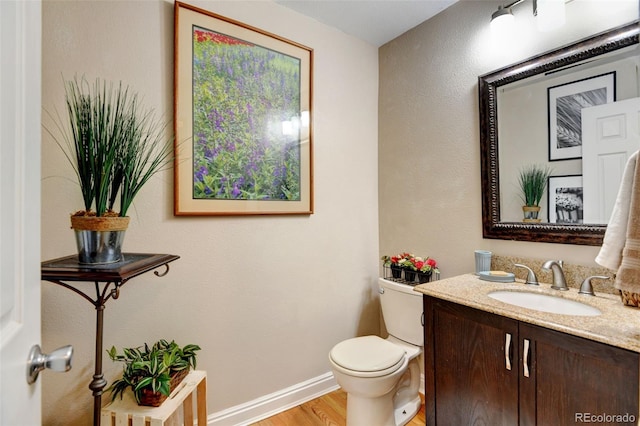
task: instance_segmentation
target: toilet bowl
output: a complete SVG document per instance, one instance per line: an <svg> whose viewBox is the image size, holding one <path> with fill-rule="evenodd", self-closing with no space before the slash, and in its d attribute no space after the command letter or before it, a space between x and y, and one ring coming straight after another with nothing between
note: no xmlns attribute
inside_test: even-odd
<svg viewBox="0 0 640 426"><path fill-rule="evenodd" d="M390 335L386 340L376 336L366 336L349 339L336 344L330 352L329 359L335 379L347 394L347 426L403 426L418 412L421 405L419 393L420 375L419 356L422 351L423 338L422 331L422 299L420 294L413 291L411 286L380 279L381 302L384 320Z"/></svg>

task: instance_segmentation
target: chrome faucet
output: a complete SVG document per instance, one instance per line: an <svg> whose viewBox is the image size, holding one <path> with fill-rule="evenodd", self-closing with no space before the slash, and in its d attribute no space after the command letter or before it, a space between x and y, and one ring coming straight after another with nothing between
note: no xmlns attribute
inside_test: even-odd
<svg viewBox="0 0 640 426"><path fill-rule="evenodd" d="M592 285L591 280L594 279L598 279L607 280L611 278L607 276L599 276L595 275L597 276L591 276L585 279L582 284L579 290L579 294L589 295L591 296L595 296Z"/></svg>
<svg viewBox="0 0 640 426"><path fill-rule="evenodd" d="M542 269L547 271L551 270L553 274L553 284L550 288L557 290L565 291L569 289L567 285L564 273L562 267L564 262L560 260L556 261L554 260L550 260L543 263Z"/></svg>
<svg viewBox="0 0 640 426"><path fill-rule="evenodd" d="M534 271L530 268L525 265L515 263L514 266L520 268L526 269L528 271L527 278L525 282L525 284L530 285L539 285L537 277Z"/></svg>

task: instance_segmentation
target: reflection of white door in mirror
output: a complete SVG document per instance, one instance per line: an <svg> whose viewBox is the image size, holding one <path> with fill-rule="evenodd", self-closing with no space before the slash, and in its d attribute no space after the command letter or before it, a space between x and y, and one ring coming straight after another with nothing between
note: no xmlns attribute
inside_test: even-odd
<svg viewBox="0 0 640 426"><path fill-rule="evenodd" d="M583 186L584 223L599 224L607 224L612 211L627 159L640 148L640 98L634 98L616 102L582 109L582 133L583 137L582 156Z"/></svg>

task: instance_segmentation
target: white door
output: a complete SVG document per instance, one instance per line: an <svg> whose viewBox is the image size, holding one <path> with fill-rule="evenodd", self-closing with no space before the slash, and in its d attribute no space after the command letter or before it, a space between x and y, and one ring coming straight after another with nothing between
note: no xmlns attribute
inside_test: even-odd
<svg viewBox="0 0 640 426"><path fill-rule="evenodd" d="M584 218L584 223L607 224L611 215L627 160L631 155L640 148L640 97L582 109L582 129L583 139L582 154Z"/></svg>
<svg viewBox="0 0 640 426"><path fill-rule="evenodd" d="M40 343L40 215L41 65L41 6L39 1L25 0L0 0L0 256L0 424L4 426L28 426L41 424L41 387L38 380L34 385L27 385L26 362L31 346Z"/></svg>

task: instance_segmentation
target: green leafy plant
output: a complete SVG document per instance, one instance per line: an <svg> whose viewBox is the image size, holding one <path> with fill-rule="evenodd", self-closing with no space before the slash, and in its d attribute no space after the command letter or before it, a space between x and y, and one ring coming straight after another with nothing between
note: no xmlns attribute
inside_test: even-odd
<svg viewBox="0 0 640 426"><path fill-rule="evenodd" d="M119 395L121 399L126 389L131 388L139 404L144 389L148 389L154 392L158 392L166 396L170 395L170 385L171 377L177 373L192 368L196 369L196 352L202 349L197 345L191 344L181 347L173 341L169 342L164 339L154 343L150 348L146 343L142 346L133 348L123 348L121 355L114 346L107 352L111 360L124 363L122 378L115 380L107 390L111 392L112 402Z"/></svg>
<svg viewBox="0 0 640 426"><path fill-rule="evenodd" d="M526 206L538 206L542 198L547 185L548 179L552 172L550 168L537 165L530 165L521 169L519 176L519 182L522 193L522 199Z"/></svg>
<svg viewBox="0 0 640 426"><path fill-rule="evenodd" d="M64 153L76 173L84 204L84 216L125 216L139 190L156 173L170 165L173 160L173 139L165 136L168 125L157 120L152 110L147 110L142 106L137 94L121 84L117 86L98 79L91 85L84 79L65 82L65 91L68 122L65 127L60 116L51 116L53 127L43 126ZM114 210L119 199L119 213Z"/></svg>

